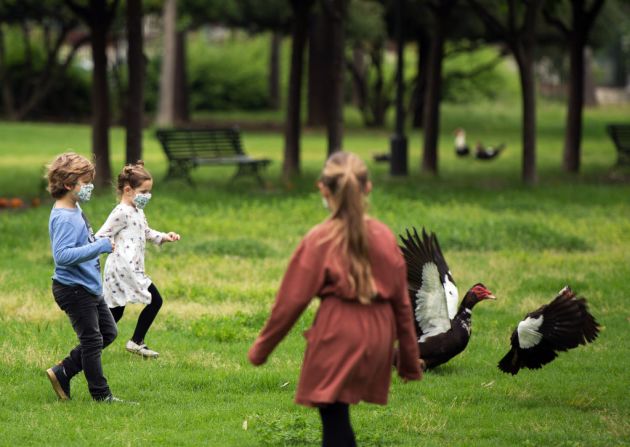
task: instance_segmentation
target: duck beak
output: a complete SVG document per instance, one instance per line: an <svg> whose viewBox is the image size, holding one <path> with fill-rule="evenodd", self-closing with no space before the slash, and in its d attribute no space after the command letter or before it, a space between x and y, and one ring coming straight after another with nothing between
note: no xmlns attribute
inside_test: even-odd
<svg viewBox="0 0 630 447"><path fill-rule="evenodd" d="M490 294L485 297L487 299L496 300L496 297L492 294Z"/></svg>

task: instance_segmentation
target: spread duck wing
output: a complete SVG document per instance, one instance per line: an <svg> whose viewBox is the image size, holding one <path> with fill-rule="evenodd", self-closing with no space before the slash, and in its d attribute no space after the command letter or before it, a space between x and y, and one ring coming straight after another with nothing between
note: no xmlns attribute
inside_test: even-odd
<svg viewBox="0 0 630 447"><path fill-rule="evenodd" d="M414 313L417 333L421 342L428 338L450 330L451 325L444 286L441 279L440 270L438 266L440 262L436 256L435 246L432 238L423 230L422 240L414 227L412 234L406 229L406 237L400 236L403 243L402 249L407 266L409 291L409 295Z"/></svg>

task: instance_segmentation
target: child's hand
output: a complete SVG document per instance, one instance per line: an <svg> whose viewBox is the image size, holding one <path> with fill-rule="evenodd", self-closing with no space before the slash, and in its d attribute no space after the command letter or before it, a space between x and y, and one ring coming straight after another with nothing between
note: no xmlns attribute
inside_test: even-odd
<svg viewBox="0 0 630 447"><path fill-rule="evenodd" d="M167 233L165 238L163 239L168 242L173 242L177 241L181 239L180 235L174 232L170 232L168 233Z"/></svg>

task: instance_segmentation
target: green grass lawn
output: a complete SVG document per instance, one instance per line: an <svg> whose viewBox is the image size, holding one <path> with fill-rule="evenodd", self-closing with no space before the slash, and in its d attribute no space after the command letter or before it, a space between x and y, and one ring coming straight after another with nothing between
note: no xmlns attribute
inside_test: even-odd
<svg viewBox="0 0 630 447"><path fill-rule="evenodd" d="M603 128L606 122L622 120L630 114L629 107L589 110L585 116L583 171L579 176L564 175L560 168L564 113L560 105L546 104L538 114L538 185L530 188L520 184L520 127L518 106L443 106L440 175L434 179L419 174L421 138L417 131L410 134L410 178L390 179L386 165L370 163L375 189L370 198L370 212L400 234L408 226L425 226L436 232L462 294L475 282L484 282L499 299L475 307L472 339L466 351L449 363L425 375L424 381L405 384L394 378L388 407L359 404L351 413L360 446L609 446L630 444L630 305L630 186L610 174L617 155ZM76 339L64 313L56 307L50 291L51 259L47 228L50 200L39 207L0 213L0 445L209 445L214 446L319 445L320 431L318 412L292 404L304 346L302 333L312 322L316 301L265 365L257 370L248 364L245 353L263 324L291 252L307 229L327 216L313 185L325 156L325 133L307 130L303 142L303 178L287 186L280 179L282 136L276 133L245 132L244 141L247 152L275 160L266 175L272 186L263 192L250 180L228 183L234 168L206 168L195 171L196 190L180 182L163 184L166 162L151 131L146 131L144 160L156 179L154 198L146 210L152 228L181 233L181 242L147 250L146 267L166 301L146 341L162 354L156 361L144 361L125 352L124 343L131 335L140 306L130 306L120 325L120 336L103 354L104 369L114 393L140 406L92 404L82 375L73 380L73 401L58 403L43 371L65 355ZM591 310L603 327L596 343L565 353L540 371L524 370L515 378L501 373L495 366L508 349L511 332L524 314L547 302L567 283L589 300ZM89 127L69 124L0 124L0 196L30 198L38 194L42 166L68 147L89 154ZM454 158L451 131L459 125L467 129L470 141L507 142L508 150L490 164ZM390 131L363 130L350 126L344 145L370 161L373 153L387 151ZM103 222L116 201L112 191L103 191L83 208L95 226ZM121 168L125 134L116 128L112 132L112 164L114 172Z"/></svg>

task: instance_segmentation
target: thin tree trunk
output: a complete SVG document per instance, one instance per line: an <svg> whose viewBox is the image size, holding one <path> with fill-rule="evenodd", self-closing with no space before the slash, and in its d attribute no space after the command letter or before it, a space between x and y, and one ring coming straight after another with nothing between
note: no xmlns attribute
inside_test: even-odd
<svg viewBox="0 0 630 447"><path fill-rule="evenodd" d="M522 178L525 184L533 185L537 182L536 165L536 111L535 82L533 62L533 48L526 47L521 49L516 57L518 65L522 97L522 127L523 131L522 135L523 147L522 170Z"/></svg>
<svg viewBox="0 0 630 447"><path fill-rule="evenodd" d="M292 34L292 45L289 90L287 98L287 107L283 169L283 176L287 179L300 173L300 143L301 121L301 99L304 50L307 38L308 13L314 0L292 0L291 4L294 16Z"/></svg>
<svg viewBox="0 0 630 447"><path fill-rule="evenodd" d="M347 12L347 0L332 0L324 7L325 15L328 25L328 36L331 43L329 55L330 61L330 73L328 94L327 123L328 156L342 149L343 131L344 76L345 72L345 56L344 25Z"/></svg>
<svg viewBox="0 0 630 447"><path fill-rule="evenodd" d="M127 111L126 118L126 163L133 163L142 158L142 138L144 107L144 91L145 63L143 49L143 28L142 24L143 10L142 0L127 0L127 11L128 75Z"/></svg>
<svg viewBox="0 0 630 447"><path fill-rule="evenodd" d="M175 119L175 91L174 91L176 72L175 62L176 44L176 32L177 10L176 0L165 0L163 12L163 19L164 29L163 38L164 42L163 49L163 55L160 78L160 85L157 121L158 126L173 126Z"/></svg>
<svg viewBox="0 0 630 447"><path fill-rule="evenodd" d="M309 30L308 61L308 92L307 115L307 122L308 126L324 126L326 123L326 100L328 96L327 79L329 68L329 63L326 33L326 24L320 14L312 14L311 17Z"/></svg>
<svg viewBox="0 0 630 447"><path fill-rule="evenodd" d="M6 55L3 25L0 23L0 82L2 85L2 91L3 107L6 118L10 120L15 120L15 115L13 95L8 77L8 72L6 64Z"/></svg>
<svg viewBox="0 0 630 447"><path fill-rule="evenodd" d="M569 89L563 158L563 167L566 172L579 172L581 151L582 116L584 97L584 49L582 41L574 35L569 41L570 51L570 70Z"/></svg>
<svg viewBox="0 0 630 447"><path fill-rule="evenodd" d="M273 110L278 110L280 106L280 55L281 35L279 31L273 31L271 35L269 67L269 107Z"/></svg>
<svg viewBox="0 0 630 447"><path fill-rule="evenodd" d="M174 65L175 63L174 94L174 100L173 120L176 125L184 124L189 122L189 97L188 93L186 43L187 31L177 31L176 36L175 57Z"/></svg>
<svg viewBox="0 0 630 447"><path fill-rule="evenodd" d="M585 104L596 105L594 82L591 71L590 62L590 54L585 51L590 30L595 19L601 10L605 0L596 0L590 3L590 7L586 8L587 4L584 0L571 0L571 26L567 27L561 18L553 15L547 10L542 10L547 22L554 26L561 32L568 42L570 55L570 70L568 106L563 155L563 169L568 172L579 173L581 156L582 122L583 108Z"/></svg>
<svg viewBox="0 0 630 447"><path fill-rule="evenodd" d="M584 105L586 107L596 107L598 103L596 95L596 85L593 70L593 54L591 49L586 44L586 38L583 46L584 68L584 89L583 93Z"/></svg>
<svg viewBox="0 0 630 447"><path fill-rule="evenodd" d="M367 68L365 62L365 52L362 45L360 43L356 43L352 49L352 64L358 76L353 77L356 79L365 79ZM356 107L360 109L364 106L365 100L361 86L357 83L353 81L352 88L352 104Z"/></svg>
<svg viewBox="0 0 630 447"><path fill-rule="evenodd" d="M413 93L412 109L413 113L412 123L414 128L422 128L426 98L428 71L429 65L430 39L426 34L422 33L418 36L417 45L418 49L417 62L416 87Z"/></svg>
<svg viewBox="0 0 630 447"><path fill-rule="evenodd" d="M436 29L432 36L430 46L428 68L426 93L425 97L423 126L424 132L424 144L421 171L433 174L437 174L438 170L438 151L439 123L440 115L439 111L440 103L442 76L442 66L444 51L444 42L445 38L442 20L438 19L436 22Z"/></svg>
<svg viewBox="0 0 630 447"><path fill-rule="evenodd" d="M96 20L91 27L91 45L93 61L92 98L92 108L93 112L92 123L92 148L94 161L97 167L95 181L96 185L102 187L108 186L111 176L109 145L109 129L110 121L109 88L107 80L107 61L106 48L108 24Z"/></svg>

